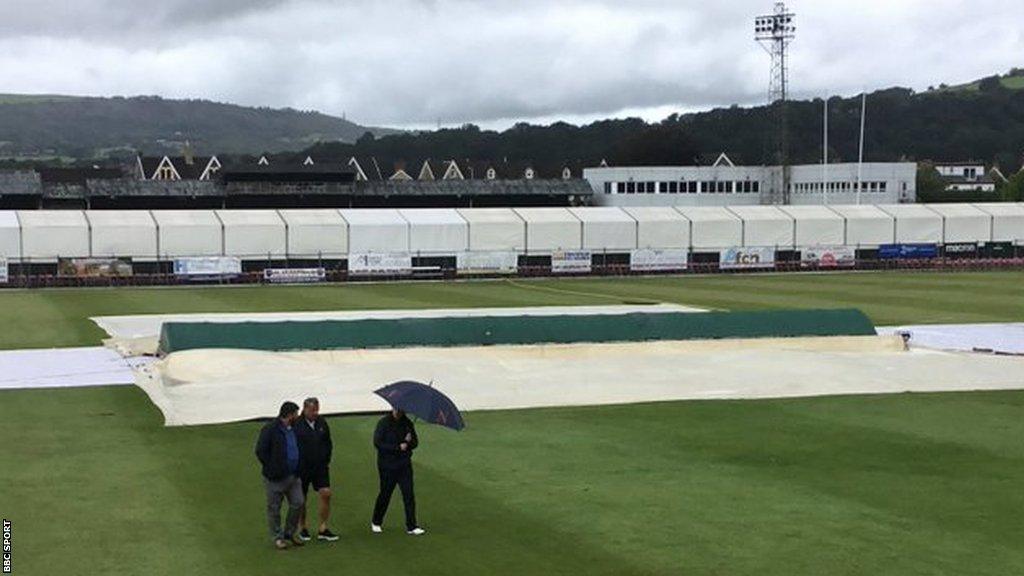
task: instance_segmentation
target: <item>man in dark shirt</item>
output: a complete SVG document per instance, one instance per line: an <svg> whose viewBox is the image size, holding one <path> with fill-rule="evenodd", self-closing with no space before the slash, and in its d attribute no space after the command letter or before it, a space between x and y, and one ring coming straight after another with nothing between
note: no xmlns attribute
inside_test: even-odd
<svg viewBox="0 0 1024 576"><path fill-rule="evenodd" d="M302 414L295 426L295 430L300 452L299 475L301 482L303 497L307 496L310 484L319 496L319 523L317 535L318 540L332 542L337 541L338 537L327 526L330 514L331 487L329 469L333 448L329 427L325 419L319 415L320 404L317 398L308 398L304 401ZM304 541L311 540L306 518L306 506L303 504L299 521L301 529L298 536Z"/></svg>
<svg viewBox="0 0 1024 576"><path fill-rule="evenodd" d="M405 512L407 534L421 536L426 532L419 527L416 520L413 475L411 456L418 445L418 438L412 422L401 410L393 410L379 421L376 427L373 440L378 453L377 463L380 481L380 491L376 499L371 526L373 533L382 533L383 520L395 487L398 486L402 493Z"/></svg>
<svg viewBox="0 0 1024 576"><path fill-rule="evenodd" d="M266 495L268 527L275 547L284 550L292 544L300 546L304 543L297 536L296 531L300 510L305 504L300 482L296 474L299 464L299 449L293 426L299 415L298 406L291 402L285 402L280 409L278 417L264 426L261 431L255 447L255 453L261 465ZM283 531L281 527L280 510L283 498L288 499L288 511Z"/></svg>

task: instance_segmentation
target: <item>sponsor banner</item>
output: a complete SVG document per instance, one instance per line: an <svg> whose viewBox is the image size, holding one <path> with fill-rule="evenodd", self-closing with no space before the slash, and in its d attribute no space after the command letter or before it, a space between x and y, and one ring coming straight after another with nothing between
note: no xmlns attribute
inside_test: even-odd
<svg viewBox="0 0 1024 576"><path fill-rule="evenodd" d="M234 257L190 257L188 258L178 258L174 260L174 275L198 278L223 278L236 276L242 273L241 259Z"/></svg>
<svg viewBox="0 0 1024 576"><path fill-rule="evenodd" d="M515 274L518 269L518 254L514 252L497 252L464 252L458 254L456 259L458 274Z"/></svg>
<svg viewBox="0 0 1024 576"><path fill-rule="evenodd" d="M722 269L753 269L774 268L775 262L775 249L770 247L735 247L721 251L719 266Z"/></svg>
<svg viewBox="0 0 1024 576"><path fill-rule="evenodd" d="M269 268L264 270L263 275L265 280L271 283L290 284L318 283L326 280L326 270L323 268L295 268L291 269Z"/></svg>
<svg viewBox="0 0 1024 576"><path fill-rule="evenodd" d="M408 253L357 253L349 255L348 266L349 273L355 275L409 275L413 272L412 255Z"/></svg>
<svg viewBox="0 0 1024 576"><path fill-rule="evenodd" d="M630 258L630 270L635 271L678 271L687 269L689 253L687 249L640 249L631 251Z"/></svg>
<svg viewBox="0 0 1024 576"><path fill-rule="evenodd" d="M977 258L979 247L977 243L948 243L943 246L943 253L947 258L962 259Z"/></svg>
<svg viewBox="0 0 1024 576"><path fill-rule="evenodd" d="M5 284L9 282L9 267L8 262L6 258L0 257L0 284Z"/></svg>
<svg viewBox="0 0 1024 576"><path fill-rule="evenodd" d="M989 242L984 245L982 249L983 256L987 258L1004 259L1014 258L1016 255L1016 251L1013 242Z"/></svg>
<svg viewBox="0 0 1024 576"><path fill-rule="evenodd" d="M822 268L852 267L856 265L856 252L855 248L846 246L834 246L830 247L820 246L807 248L801 251L802 264L806 266L816 266Z"/></svg>
<svg viewBox="0 0 1024 576"><path fill-rule="evenodd" d="M133 275L132 263L129 259L107 258L60 258L58 262L58 275L65 277L77 277L81 278L98 277L129 277Z"/></svg>
<svg viewBox="0 0 1024 576"><path fill-rule="evenodd" d="M879 246L878 255L880 259L929 259L938 257L938 246L935 244L888 244Z"/></svg>
<svg viewBox="0 0 1024 576"><path fill-rule="evenodd" d="M552 273L589 273L592 269L592 253L589 251L557 251L552 253L551 261L552 269Z"/></svg>

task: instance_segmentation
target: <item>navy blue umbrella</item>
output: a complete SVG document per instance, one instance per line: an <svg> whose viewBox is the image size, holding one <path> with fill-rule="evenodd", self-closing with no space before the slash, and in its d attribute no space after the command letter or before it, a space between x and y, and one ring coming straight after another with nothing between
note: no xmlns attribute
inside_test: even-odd
<svg viewBox="0 0 1024 576"><path fill-rule="evenodd" d="M447 427L457 431L463 429L465 425L461 414L456 405L445 395L430 385L412 381L400 381L374 391L394 408L416 416L425 421Z"/></svg>

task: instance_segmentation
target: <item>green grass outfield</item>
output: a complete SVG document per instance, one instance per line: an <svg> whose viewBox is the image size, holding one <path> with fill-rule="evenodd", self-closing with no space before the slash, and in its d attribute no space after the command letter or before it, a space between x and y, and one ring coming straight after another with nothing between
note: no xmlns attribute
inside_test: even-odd
<svg viewBox="0 0 1024 576"><path fill-rule="evenodd" d="M91 389L0 392L0 515L13 521L14 574L266 575L279 574L452 574L877 575L1006 575L1024 572L1024 393L929 394L763 401L687 402L607 407L469 413L463 434L421 426L422 446L416 457L420 516L430 534L418 540L400 531L401 502L396 496L384 536L371 536L367 526L375 489L370 417L332 418L337 456L332 471L336 494L334 526L343 541L280 553L271 549L263 528L262 489L252 451L258 423L168 430L143 393L129 386ZM197 311L313 310L339 308L583 304L645 299L733 309L858 305L878 323L1024 320L1024 273L708 277L503 283L360 285L336 287L0 292L0 337L4 348L95 344L101 335L84 319L95 314Z"/></svg>

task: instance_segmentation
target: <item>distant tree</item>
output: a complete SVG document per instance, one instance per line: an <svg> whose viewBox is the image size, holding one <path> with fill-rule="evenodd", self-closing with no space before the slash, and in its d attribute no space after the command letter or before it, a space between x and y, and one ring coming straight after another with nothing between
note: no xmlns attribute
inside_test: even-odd
<svg viewBox="0 0 1024 576"><path fill-rule="evenodd" d="M1001 77L997 75L985 78L979 81L978 86L979 90L983 92L992 92L1000 90L1003 88Z"/></svg>
<svg viewBox="0 0 1024 576"><path fill-rule="evenodd" d="M1018 172L1009 178L1008 182L1002 184L999 191L1002 199L1008 202L1020 202L1024 201L1024 170Z"/></svg>
<svg viewBox="0 0 1024 576"><path fill-rule="evenodd" d="M939 196L946 190L946 185L941 176L933 164L929 162L920 162L918 166L916 186L918 195L925 197L932 197Z"/></svg>

